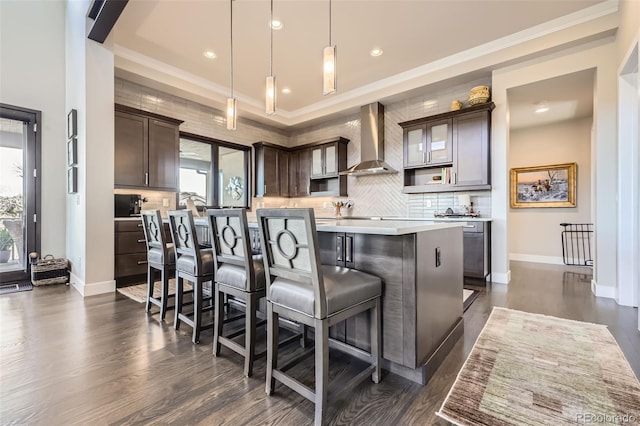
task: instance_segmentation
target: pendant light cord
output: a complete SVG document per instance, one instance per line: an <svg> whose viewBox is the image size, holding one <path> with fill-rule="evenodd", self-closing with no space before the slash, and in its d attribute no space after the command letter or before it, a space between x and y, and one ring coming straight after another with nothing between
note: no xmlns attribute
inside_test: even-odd
<svg viewBox="0 0 640 426"><path fill-rule="evenodd" d="M234 93L233 86L233 31L233 0L230 0L230 84L231 96L229 97L233 98L233 91Z"/></svg>
<svg viewBox="0 0 640 426"><path fill-rule="evenodd" d="M332 4L332 0L329 0L329 46L333 45L332 44Z"/></svg>
<svg viewBox="0 0 640 426"><path fill-rule="evenodd" d="M273 77L273 65L272 67L273 61L273 0L271 0L270 5L270 68L269 75Z"/></svg>

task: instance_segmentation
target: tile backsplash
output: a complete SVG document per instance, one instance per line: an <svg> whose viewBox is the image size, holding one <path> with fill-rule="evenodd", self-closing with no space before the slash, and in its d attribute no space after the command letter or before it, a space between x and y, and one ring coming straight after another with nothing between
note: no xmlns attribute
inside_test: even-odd
<svg viewBox="0 0 640 426"><path fill-rule="evenodd" d="M448 111L452 100L466 100L470 88L480 85L490 85L490 76L393 103L385 104L385 161L398 170L398 174L376 176L348 177L348 197L256 198L252 199L252 207L313 207L318 216L331 216L334 211L330 201L349 199L354 201L354 207L343 213L358 216L394 216L424 218L431 218L435 212L443 212L449 207L458 212L458 192L414 194L403 194L403 132L398 123ZM287 146L296 146L338 136L351 140L347 146L347 166L360 162L360 115L355 114L289 132L267 126L247 119L239 120L236 132L226 130L223 114L220 110L121 79L115 78L115 102L128 106L184 120L179 130L246 145L259 141L264 141ZM486 191L468 192L476 210L484 217L491 217L491 191ZM170 196L171 207L164 207L162 201L166 195L149 192L153 195L144 195L150 200L144 208L160 208L163 213L175 206L175 193Z"/></svg>

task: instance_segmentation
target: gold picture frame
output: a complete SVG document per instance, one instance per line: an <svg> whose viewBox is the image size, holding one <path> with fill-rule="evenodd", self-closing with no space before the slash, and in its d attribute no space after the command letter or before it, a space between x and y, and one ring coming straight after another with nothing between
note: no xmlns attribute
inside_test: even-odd
<svg viewBox="0 0 640 426"><path fill-rule="evenodd" d="M514 168L510 170L510 203L512 208L539 208L576 207L577 163L566 163L562 164Z"/></svg>

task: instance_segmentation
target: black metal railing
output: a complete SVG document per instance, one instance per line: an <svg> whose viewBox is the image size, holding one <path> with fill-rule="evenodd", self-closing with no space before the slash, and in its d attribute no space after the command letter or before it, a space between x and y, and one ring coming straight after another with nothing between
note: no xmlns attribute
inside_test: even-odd
<svg viewBox="0 0 640 426"><path fill-rule="evenodd" d="M593 224L589 223L579 224L561 223L563 230L561 234L563 255L563 261L565 265L593 266L593 244L594 240L593 235Z"/></svg>

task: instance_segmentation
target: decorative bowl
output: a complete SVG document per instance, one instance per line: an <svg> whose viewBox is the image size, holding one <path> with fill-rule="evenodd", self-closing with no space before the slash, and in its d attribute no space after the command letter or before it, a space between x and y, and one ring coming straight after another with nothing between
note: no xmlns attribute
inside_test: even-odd
<svg viewBox="0 0 640 426"><path fill-rule="evenodd" d="M458 100L454 100L453 102L452 100L450 107L450 111L456 111L461 109L462 107L462 102L461 102Z"/></svg>
<svg viewBox="0 0 640 426"><path fill-rule="evenodd" d="M474 105L484 103L488 101L490 97L490 92L488 86L476 86L471 89L468 96L468 101L469 105Z"/></svg>

